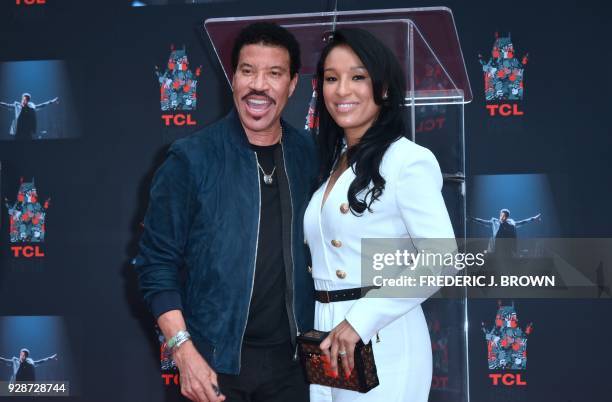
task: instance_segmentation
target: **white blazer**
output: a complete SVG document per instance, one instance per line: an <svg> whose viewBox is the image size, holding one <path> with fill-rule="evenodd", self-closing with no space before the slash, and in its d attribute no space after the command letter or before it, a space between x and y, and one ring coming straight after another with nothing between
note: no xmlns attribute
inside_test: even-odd
<svg viewBox="0 0 612 402"><path fill-rule="evenodd" d="M362 216L355 216L348 210L347 191L355 176L353 169L347 169L338 179L321 209L321 204L327 182L316 191L306 211L304 225L305 237L312 254L312 275L315 280L329 280L338 286L334 289L361 287L361 238L454 238L454 233L444 201L441 194L442 177L438 163L431 151L405 138L401 138L390 146L384 156L379 170L386 182L382 196L372 204L372 213L366 210ZM356 301L347 314L346 318L360 335L366 344L378 330L422 302L422 299L398 299L364 298Z"/></svg>
<svg viewBox="0 0 612 402"><path fill-rule="evenodd" d="M355 216L348 210L347 191L356 174L349 168L340 175L322 207L322 202L327 182L314 193L305 213L304 228L306 242L310 248L312 259L312 276L317 290L337 290L365 286L361 282L361 238L429 238L454 239L454 233L441 192L442 176L436 159L430 151L403 137L389 147L381 161L380 172L386 182L382 196L371 205L372 213L366 210L362 216ZM431 347L426 323L420 305L424 298L366 298L357 300L324 304L316 302L314 328L329 331L346 318L366 344L380 331L381 343L373 343L381 385L367 394L385 392L376 396L400 401L426 400L431 380ZM352 396L344 397L346 393L327 387L313 386L311 390L311 401L352 400ZM409 384L405 373L396 375L398 364L405 366L414 382ZM406 344L404 358L399 357L396 350ZM405 395L413 395L410 399L403 398L398 388L405 388ZM385 366L389 366L389 376L385 377ZM402 384L389 384L398 381Z"/></svg>

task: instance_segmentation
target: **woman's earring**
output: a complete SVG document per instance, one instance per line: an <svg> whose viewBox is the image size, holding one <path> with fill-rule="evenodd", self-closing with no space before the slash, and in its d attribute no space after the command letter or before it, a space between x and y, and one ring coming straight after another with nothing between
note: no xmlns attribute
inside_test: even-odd
<svg viewBox="0 0 612 402"><path fill-rule="evenodd" d="M388 98L388 94L389 93L385 92L382 97L383 100L387 100Z"/></svg>

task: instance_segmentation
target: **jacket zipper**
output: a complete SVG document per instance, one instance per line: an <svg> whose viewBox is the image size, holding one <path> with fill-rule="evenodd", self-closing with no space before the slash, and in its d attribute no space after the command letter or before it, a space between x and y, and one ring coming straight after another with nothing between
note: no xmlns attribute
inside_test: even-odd
<svg viewBox="0 0 612 402"><path fill-rule="evenodd" d="M292 267L291 271L292 275L291 281L292 293L292 299L290 309L292 313L294 326L296 332L296 336L300 336L300 332L295 314L295 266L293 252L293 235L294 213L294 208L292 198L291 185L289 175L287 170L285 156L284 147L281 139L280 143L283 157L283 164L288 185L289 189L289 196L291 208L291 215L290 238L290 250ZM296 344L294 356L294 360L297 360L297 340Z"/></svg>
<svg viewBox="0 0 612 402"><path fill-rule="evenodd" d="M261 184L259 175L258 164L258 160L257 153L254 151L256 163L255 170L257 174L258 191L259 197L258 219L256 240L255 247L255 253L253 265L254 266L252 278L251 288L249 297L249 301L247 310L247 314L241 338L239 349L239 371L241 368L241 356L242 346L244 341L244 337L246 330L248 322L248 318L250 310L251 301L254 288L255 273L256 267L258 248L259 233L261 216Z"/></svg>

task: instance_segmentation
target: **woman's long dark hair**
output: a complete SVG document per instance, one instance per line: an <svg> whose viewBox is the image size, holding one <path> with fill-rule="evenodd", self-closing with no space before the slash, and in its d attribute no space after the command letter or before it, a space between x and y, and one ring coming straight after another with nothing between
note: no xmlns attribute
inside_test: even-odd
<svg viewBox="0 0 612 402"><path fill-rule="evenodd" d="M317 100L315 116L319 123L317 142L320 160L319 185L326 181L342 151L344 132L336 123L326 109L323 91L325 61L331 50L340 45L348 46L359 58L371 77L374 102L381 107L379 115L373 124L365 133L357 144L347 150L347 159L349 166L354 166L355 177L348 190L348 199L351 212L356 215L360 215L367 209L371 212L371 204L380 197L385 187L385 180L378 171L384 154L389 146L399 138L408 136L402 115L402 107L405 101L405 91L406 85L403 71L394 54L379 40L367 31L360 29L340 29L334 33L333 37L323 50L317 68ZM367 191L362 199L358 199L357 194L368 187L371 181L374 186ZM387 97L382 99L386 91Z"/></svg>

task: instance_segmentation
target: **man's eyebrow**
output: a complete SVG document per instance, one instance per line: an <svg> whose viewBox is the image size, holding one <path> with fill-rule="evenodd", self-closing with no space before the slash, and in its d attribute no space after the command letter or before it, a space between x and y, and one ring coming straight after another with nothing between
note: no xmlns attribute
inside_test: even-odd
<svg viewBox="0 0 612 402"><path fill-rule="evenodd" d="M269 68L272 69L279 69L284 71L288 69L287 68L283 66L273 66Z"/></svg>
<svg viewBox="0 0 612 402"><path fill-rule="evenodd" d="M268 69L272 70L277 69L275 70L287 71L287 68L283 66L279 65L275 65L268 68ZM238 68L247 67L254 68L253 65L250 64L246 62L243 62L238 65Z"/></svg>

